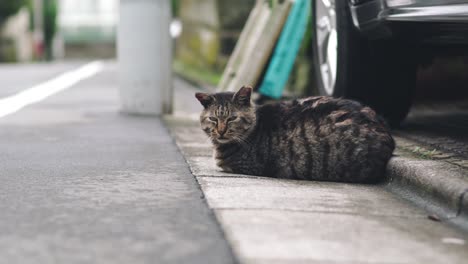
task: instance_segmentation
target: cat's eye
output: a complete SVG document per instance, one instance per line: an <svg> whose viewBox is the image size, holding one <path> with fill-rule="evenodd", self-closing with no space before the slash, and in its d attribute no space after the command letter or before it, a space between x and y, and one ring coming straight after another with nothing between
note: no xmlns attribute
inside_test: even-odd
<svg viewBox="0 0 468 264"><path fill-rule="evenodd" d="M212 116L208 118L210 121L217 122L218 119L216 117L212 117Z"/></svg>
<svg viewBox="0 0 468 264"><path fill-rule="evenodd" d="M227 121L230 122L235 121L237 118L237 116L232 116L228 118Z"/></svg>

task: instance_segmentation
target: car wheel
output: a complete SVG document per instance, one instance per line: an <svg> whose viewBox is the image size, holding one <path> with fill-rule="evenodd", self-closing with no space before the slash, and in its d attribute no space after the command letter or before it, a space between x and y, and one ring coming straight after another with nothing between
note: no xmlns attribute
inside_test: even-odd
<svg viewBox="0 0 468 264"><path fill-rule="evenodd" d="M351 16L348 1L322 0L315 0L312 6L313 16L312 30L314 54L313 58L318 92L322 95L355 99L370 106L387 119L390 124L397 125L405 118L411 105L413 90L415 86L417 65L411 52L411 48L396 39L370 40L362 36L358 30L354 27Z"/></svg>

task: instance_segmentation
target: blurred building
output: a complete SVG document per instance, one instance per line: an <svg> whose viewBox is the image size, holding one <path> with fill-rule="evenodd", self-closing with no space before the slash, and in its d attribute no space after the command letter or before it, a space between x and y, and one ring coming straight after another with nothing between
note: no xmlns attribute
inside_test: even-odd
<svg viewBox="0 0 468 264"><path fill-rule="evenodd" d="M3 62L17 62L15 61L23 62L32 60L34 56L33 34L30 29L30 15L27 8L23 6L18 13L10 17L2 24L0 29L1 33L0 40L0 61Z"/></svg>
<svg viewBox="0 0 468 264"><path fill-rule="evenodd" d="M115 57L115 47L118 18L119 0L59 0L59 14L58 18L59 32L60 37L63 41L65 58L76 58L91 57L110 58Z"/></svg>

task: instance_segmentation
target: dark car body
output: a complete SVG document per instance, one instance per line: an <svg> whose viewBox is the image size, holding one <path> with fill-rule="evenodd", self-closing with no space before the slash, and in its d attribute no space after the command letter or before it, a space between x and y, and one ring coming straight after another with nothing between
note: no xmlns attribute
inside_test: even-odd
<svg viewBox="0 0 468 264"><path fill-rule="evenodd" d="M386 38L401 34L412 39L416 39L434 43L468 43L468 0L349 0L350 7L354 25L364 34L371 38ZM414 22L418 22L416 26Z"/></svg>

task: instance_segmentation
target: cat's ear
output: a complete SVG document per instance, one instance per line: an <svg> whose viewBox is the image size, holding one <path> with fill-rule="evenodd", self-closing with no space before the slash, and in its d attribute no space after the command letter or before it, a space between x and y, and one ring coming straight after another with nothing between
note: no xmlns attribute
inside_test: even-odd
<svg viewBox="0 0 468 264"><path fill-rule="evenodd" d="M233 101L240 105L245 106L250 106L251 102L252 87L248 86L242 86L239 91L236 93L235 94L233 98Z"/></svg>
<svg viewBox="0 0 468 264"><path fill-rule="evenodd" d="M215 99L210 94L204 93L196 93L195 96L204 107L206 108L212 104L213 103Z"/></svg>

